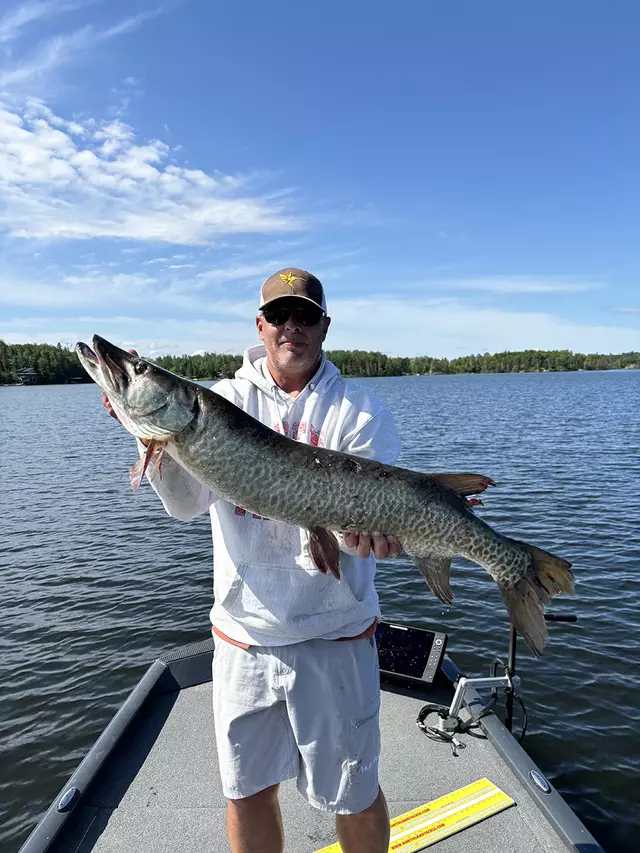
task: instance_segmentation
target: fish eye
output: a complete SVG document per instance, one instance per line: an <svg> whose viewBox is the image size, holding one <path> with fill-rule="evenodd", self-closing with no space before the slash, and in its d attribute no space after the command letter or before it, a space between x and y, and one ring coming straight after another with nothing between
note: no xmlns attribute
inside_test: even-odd
<svg viewBox="0 0 640 853"><path fill-rule="evenodd" d="M146 372L148 368L147 364L141 361L140 361L135 364L134 369L135 373L140 374L142 374Z"/></svg>

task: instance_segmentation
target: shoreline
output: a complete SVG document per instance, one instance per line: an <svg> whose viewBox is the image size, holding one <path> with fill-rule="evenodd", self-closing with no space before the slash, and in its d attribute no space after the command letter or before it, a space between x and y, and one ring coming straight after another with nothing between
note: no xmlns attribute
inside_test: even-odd
<svg viewBox="0 0 640 853"><path fill-rule="evenodd" d="M343 379L383 379L417 377L415 378L450 376L497 376L520 375L565 374L587 374L640 372L640 367L625 367L623 368L602 368L594 370L585 369L571 370L554 370L550 369L522 371L493 371L410 373L385 375L371 374L355 374L341 373ZM0 388L27 388L51 386L81 386L94 384L89 380L87 381L63 382L15 383L0 383ZM188 380L196 383L211 382L216 382L226 377L205 377Z"/></svg>

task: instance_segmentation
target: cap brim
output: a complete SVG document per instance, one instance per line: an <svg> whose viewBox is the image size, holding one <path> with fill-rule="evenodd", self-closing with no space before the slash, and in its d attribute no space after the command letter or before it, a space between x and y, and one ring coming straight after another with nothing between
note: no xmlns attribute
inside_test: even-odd
<svg viewBox="0 0 640 853"><path fill-rule="evenodd" d="M260 305L258 310L261 311L268 305L284 299L297 299L309 302L311 304L322 311L326 314L326 309L314 300L308 297L298 294L292 293L290 294L283 294L276 296Z"/></svg>

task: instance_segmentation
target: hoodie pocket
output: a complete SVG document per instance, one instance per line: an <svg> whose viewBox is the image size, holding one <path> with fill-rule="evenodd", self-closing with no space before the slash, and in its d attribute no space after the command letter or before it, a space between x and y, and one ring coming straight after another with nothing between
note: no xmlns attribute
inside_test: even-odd
<svg viewBox="0 0 640 853"><path fill-rule="evenodd" d="M239 593L243 584L243 573L231 566L226 566L224 573L218 568L216 568L214 578L214 597L216 602L226 610L230 612L231 608Z"/></svg>
<svg viewBox="0 0 640 853"><path fill-rule="evenodd" d="M362 618L363 609L370 606L359 601L347 580L338 581L330 574L324 575L317 569L309 554L307 534L298 527L255 517L244 511L236 511L230 506L225 520L224 537L225 555L219 554L214 573L216 602L233 618L257 632L284 639L298 640L329 633Z"/></svg>
<svg viewBox="0 0 640 853"><path fill-rule="evenodd" d="M360 606L347 583L338 581L331 575L324 575L317 571L310 572L302 568L284 569L262 563L256 562L238 566L239 589L231 587L224 606L231 616L256 629L282 637L299 639L301 635L313 636L319 633L327 633L357 619Z"/></svg>

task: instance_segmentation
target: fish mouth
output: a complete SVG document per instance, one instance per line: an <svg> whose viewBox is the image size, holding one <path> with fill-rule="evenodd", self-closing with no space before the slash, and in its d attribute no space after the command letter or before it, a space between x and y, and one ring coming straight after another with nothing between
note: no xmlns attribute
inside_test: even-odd
<svg viewBox="0 0 640 853"><path fill-rule="evenodd" d="M92 364L98 364L98 359L96 355L90 346L79 341L76 345L76 349L80 351L85 359Z"/></svg>
<svg viewBox="0 0 640 853"><path fill-rule="evenodd" d="M185 429L199 412L197 397L189 387L192 383L184 382L184 388L180 378L134 354L127 352L98 335L93 335L92 347L82 342L76 343L76 353L84 369L108 397L121 422L129 432L139 438L166 441Z"/></svg>
<svg viewBox="0 0 640 853"><path fill-rule="evenodd" d="M134 362L139 360L130 354L97 335L93 335L92 348L82 342L76 343L76 352L81 363L92 379L108 393L122 393L132 374Z"/></svg>
<svg viewBox="0 0 640 853"><path fill-rule="evenodd" d="M94 356L99 367L113 389L117 392L122 392L129 379L127 368L133 366L134 358L131 354L121 349L98 335L94 335L92 343Z"/></svg>
<svg viewBox="0 0 640 853"><path fill-rule="evenodd" d="M86 361L91 365L98 366L99 364L96 354L93 351L88 345L82 342L78 342L76 345L76 352Z"/></svg>
<svg viewBox="0 0 640 853"><path fill-rule="evenodd" d="M102 373L100 363L94 351L84 342L78 342L75 348L78 358L82 366L93 380L100 385L100 381L102 377Z"/></svg>

